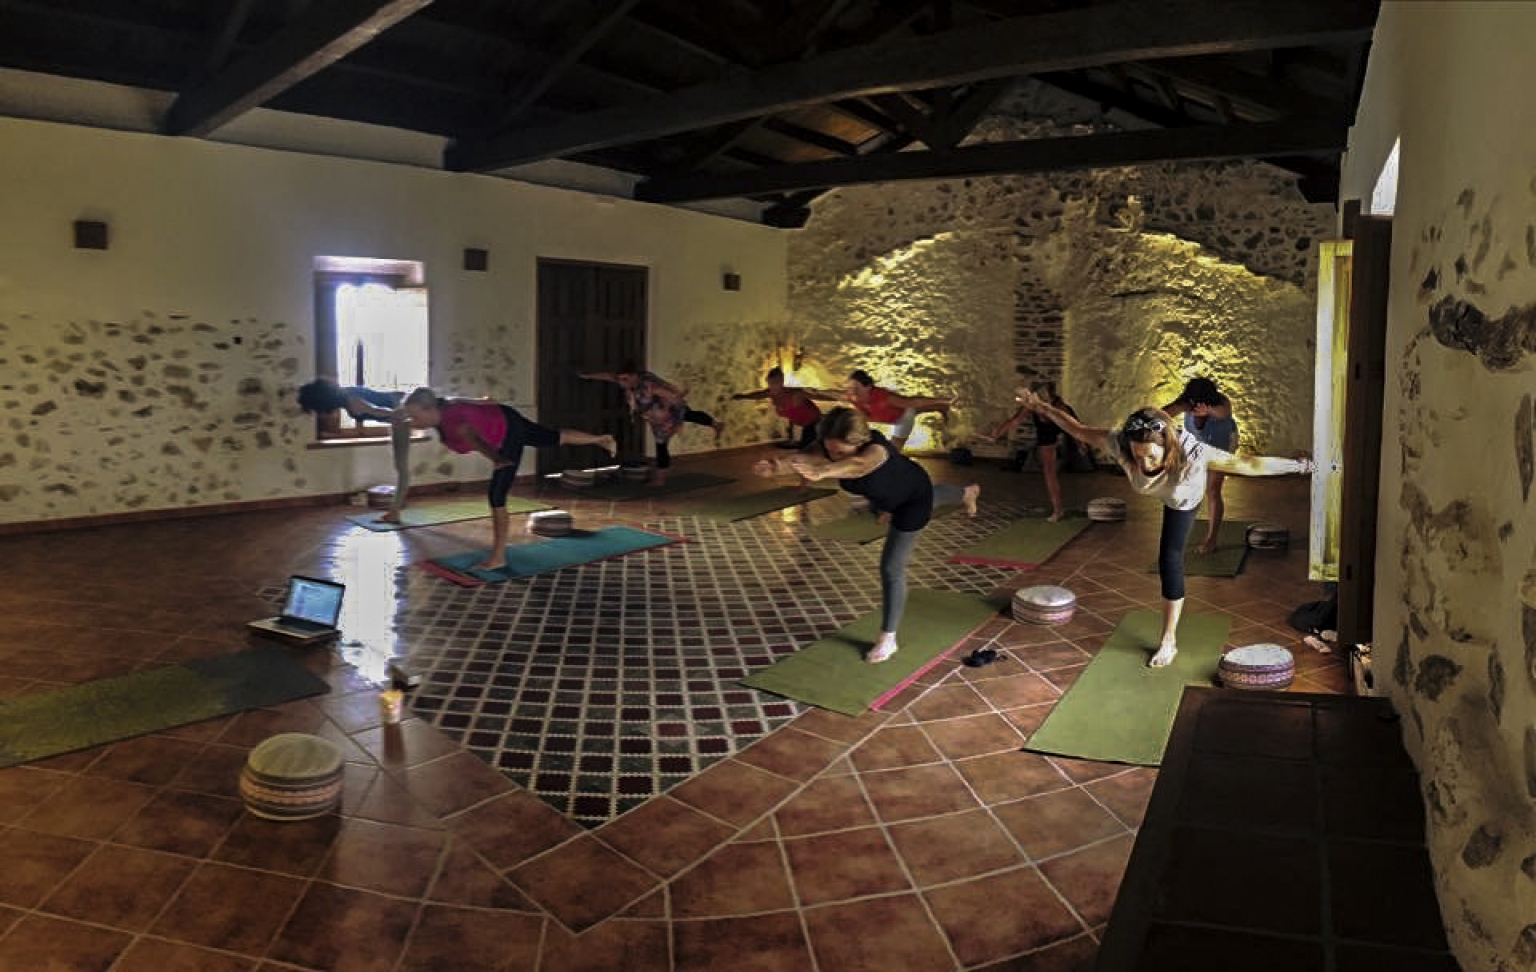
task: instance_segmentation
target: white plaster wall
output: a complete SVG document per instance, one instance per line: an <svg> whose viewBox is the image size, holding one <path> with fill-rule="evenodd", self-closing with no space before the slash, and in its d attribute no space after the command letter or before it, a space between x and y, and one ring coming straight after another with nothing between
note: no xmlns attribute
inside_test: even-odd
<svg viewBox="0 0 1536 972"><path fill-rule="evenodd" d="M1404 739L1420 770L1443 915L1461 966L1471 972L1511 972L1536 968L1536 584L1536 518L1531 515L1536 336L1536 121L1531 92L1536 85L1536 4L1389 2L1382 7L1344 176L1345 194L1367 198L1394 140L1401 137L1400 175L1394 224L1373 640L1386 687L1404 719Z"/></svg>
<svg viewBox="0 0 1536 972"><path fill-rule="evenodd" d="M422 260L431 297L434 384L456 393L489 395L533 409L536 258L547 257L650 267L650 362L659 370L695 370L695 399L710 401L739 389L697 334L749 331L785 317L785 240L783 232L723 218L480 176L14 119L0 121L0 399L7 415L0 433L0 523L344 491L392 479L387 447L306 450L313 424L292 403L293 389L313 375L313 258L324 254ZM432 442L415 447L417 482L484 478L483 463L455 458ZM71 222L81 218L106 220L112 229L108 252L73 250ZM465 246L490 250L490 273L466 273L459 268ZM742 291L725 292L719 282L724 265L743 276ZM681 452L708 448L707 436L682 439Z"/></svg>

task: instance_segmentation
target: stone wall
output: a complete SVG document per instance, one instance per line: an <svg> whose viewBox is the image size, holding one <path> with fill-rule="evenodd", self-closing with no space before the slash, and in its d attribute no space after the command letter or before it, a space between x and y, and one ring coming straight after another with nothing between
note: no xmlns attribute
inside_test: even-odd
<svg viewBox="0 0 1536 972"><path fill-rule="evenodd" d="M955 445L1009 412L1015 381L1057 380L1066 398L1088 420L1111 425L1136 405L1170 401L1188 377L1209 374L1233 396L1246 450L1282 453L1310 447L1315 242L1331 234L1333 207L1304 203L1286 174L1260 163L1214 165L1158 165L1086 172L948 180L841 189L823 196L790 247L791 311L811 356L837 376L861 366L882 382L909 393L959 393L963 406L942 433L931 425L935 444ZM1024 86L973 137L986 141L1101 131L1112 124L1083 105L1032 84Z"/></svg>

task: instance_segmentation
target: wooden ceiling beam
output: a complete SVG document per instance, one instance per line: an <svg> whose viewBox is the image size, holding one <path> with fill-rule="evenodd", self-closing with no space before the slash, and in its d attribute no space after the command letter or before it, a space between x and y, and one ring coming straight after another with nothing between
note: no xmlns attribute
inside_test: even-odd
<svg viewBox="0 0 1536 972"><path fill-rule="evenodd" d="M504 106L489 129L498 132L536 101L616 26L623 21L640 0L612 0L607 6L588 23L573 31L573 35L549 65L535 75L526 78L507 95Z"/></svg>
<svg viewBox="0 0 1536 972"><path fill-rule="evenodd" d="M180 93L170 106L162 127L167 134L202 136L325 69L376 38L380 33L430 4L433 0L331 0L315 6L264 44L239 59L205 83Z"/></svg>
<svg viewBox="0 0 1536 972"><path fill-rule="evenodd" d="M673 203L859 184L1086 169L1174 161L1208 161L1293 155L1338 154L1346 147L1348 127L1343 121L1305 119L1231 126L1217 125L990 143L941 151L887 153L793 165L734 175L704 175L646 180L635 187L635 198L648 202Z"/></svg>
<svg viewBox="0 0 1536 972"><path fill-rule="evenodd" d="M484 171L656 138L842 98L970 83L1000 77L1112 63L1307 44L1362 40L1370 35L1376 18L1377 0L1316 0L1275 3L1270 0L1117 0L1101 5L964 27L932 36L854 48L671 92L646 104L586 113L549 126L458 143L447 149L445 164L448 169Z"/></svg>

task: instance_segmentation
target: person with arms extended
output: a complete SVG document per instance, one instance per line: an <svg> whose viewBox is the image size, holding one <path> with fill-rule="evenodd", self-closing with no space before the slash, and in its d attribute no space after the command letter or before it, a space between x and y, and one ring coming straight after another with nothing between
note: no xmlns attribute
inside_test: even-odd
<svg viewBox="0 0 1536 972"><path fill-rule="evenodd" d="M687 389L679 387L651 372L640 370L633 363L627 363L617 371L582 373L579 378L617 383L624 391L631 411L641 417L650 428L656 445L656 471L651 481L657 485L663 484L671 461L669 441L687 422L712 428L717 447L725 426L707 413L690 408L686 399Z"/></svg>
<svg viewBox="0 0 1536 972"><path fill-rule="evenodd" d="M1125 473L1134 492L1160 499L1164 504L1158 562L1163 608L1163 625L1159 647L1148 663L1152 668L1171 664L1177 652L1176 632L1185 596L1184 555L1189 533L1212 470L1243 476L1311 475L1315 467L1310 459L1238 456L1205 444L1175 424L1173 419L1158 408L1144 407L1133 411L1117 429L1087 426L1026 388L1017 389L1017 400L1084 444L1105 450Z"/></svg>
<svg viewBox="0 0 1536 972"><path fill-rule="evenodd" d="M947 484L934 484L922 466L899 452L879 431L870 429L863 415L852 407L836 406L825 414L819 427L819 442L802 454L762 460L754 465L754 473L765 476L796 474L808 481L836 478L844 491L867 498L871 509L888 526L879 562L882 599L880 635L864 658L873 664L887 660L898 650L897 632L907 599L906 567L922 530L928 525L934 507L940 503L962 503L970 516L976 516L980 487L975 484L962 488Z"/></svg>
<svg viewBox="0 0 1536 972"><path fill-rule="evenodd" d="M1053 522L1059 521L1064 515L1058 466L1057 447L1063 437L1062 430L1048 419L1024 406L1020 406L1015 412L979 437L988 441L995 441L1027 417L1031 418L1035 429L1037 456L1040 462L1052 511L1047 520ZM1042 399L1076 419L1076 413L1056 392L1055 383L1045 383ZM1070 447L1074 440L1068 435L1065 446Z"/></svg>
<svg viewBox="0 0 1536 972"><path fill-rule="evenodd" d="M768 371L765 378L766 387L752 392L735 394L732 400L769 400L777 414L791 424L792 429L798 425L800 432L798 442L792 442L793 447L803 450L808 448L814 443L821 416L821 411L810 390L786 385L783 368L776 366Z"/></svg>
<svg viewBox="0 0 1536 972"><path fill-rule="evenodd" d="M338 413L343 412L359 423L370 420L389 424L391 428L391 443L396 482L390 508L376 519L379 523L401 523L401 514L407 504L410 479L409 452L411 429L401 405L405 393L397 391L384 391L358 386L341 386L330 378L318 378L298 388L298 403L305 413L314 413L332 422Z"/></svg>
<svg viewBox="0 0 1536 972"><path fill-rule="evenodd" d="M1163 407L1162 411L1175 418L1183 414L1185 430L1207 445L1232 453L1238 444L1238 426L1232 415L1230 399L1219 391L1215 382L1209 378L1197 377L1188 381L1178 398ZM1209 554L1216 549L1218 532L1224 516L1222 490L1225 474L1213 469L1208 476L1206 488L1207 533L1198 548L1199 552Z"/></svg>
<svg viewBox="0 0 1536 972"><path fill-rule="evenodd" d="M556 430L534 423L512 407L494 401L439 398L429 387L415 389L405 400L404 408L413 429L436 429L445 447L459 454L478 453L490 460L494 467L487 494L492 520L492 543L486 557L474 565L475 569L494 570L503 567L510 515L505 507L507 496L516 476L524 448L563 445L598 445L612 455L616 450L615 437L566 429Z"/></svg>
<svg viewBox="0 0 1536 972"><path fill-rule="evenodd" d="M939 412L946 420L954 398L902 395L877 384L868 372L861 369L853 371L843 385L842 398L862 413L869 422L891 426L889 445L900 452L914 431L917 414L929 411ZM838 393L828 391L821 394L834 396Z"/></svg>

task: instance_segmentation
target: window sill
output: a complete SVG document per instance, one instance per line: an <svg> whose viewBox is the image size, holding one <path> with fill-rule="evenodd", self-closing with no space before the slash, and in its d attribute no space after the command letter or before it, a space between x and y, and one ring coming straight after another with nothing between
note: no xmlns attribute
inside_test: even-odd
<svg viewBox="0 0 1536 972"><path fill-rule="evenodd" d="M312 450L325 450L363 446L388 445L392 444L392 438L388 436L339 436L339 437L316 440L306 443L306 448ZM413 431L409 440L413 443L431 441L431 436L425 432Z"/></svg>

